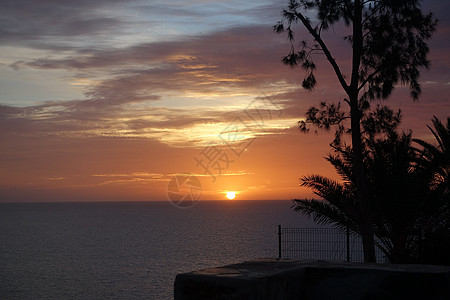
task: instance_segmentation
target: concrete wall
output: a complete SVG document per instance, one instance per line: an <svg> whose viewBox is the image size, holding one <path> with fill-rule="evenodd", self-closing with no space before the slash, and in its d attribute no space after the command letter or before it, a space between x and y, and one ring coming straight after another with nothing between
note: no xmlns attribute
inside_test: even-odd
<svg viewBox="0 0 450 300"><path fill-rule="evenodd" d="M181 274L176 277L174 292L175 300L193 300L238 299L253 300L334 299L450 299L450 267L419 265L375 265L355 263L334 263L322 261L281 261L269 259L259 260Z"/></svg>

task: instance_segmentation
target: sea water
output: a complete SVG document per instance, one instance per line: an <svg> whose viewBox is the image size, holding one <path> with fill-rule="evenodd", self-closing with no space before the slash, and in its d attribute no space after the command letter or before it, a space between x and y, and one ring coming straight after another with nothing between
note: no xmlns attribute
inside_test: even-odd
<svg viewBox="0 0 450 300"><path fill-rule="evenodd" d="M173 285L176 274L264 257L278 257L277 224L301 227L314 227L314 222L291 210L291 201L234 201L199 201L197 205L188 209L177 208L167 201L155 202L61 203L0 203L0 299L173 299Z"/></svg>

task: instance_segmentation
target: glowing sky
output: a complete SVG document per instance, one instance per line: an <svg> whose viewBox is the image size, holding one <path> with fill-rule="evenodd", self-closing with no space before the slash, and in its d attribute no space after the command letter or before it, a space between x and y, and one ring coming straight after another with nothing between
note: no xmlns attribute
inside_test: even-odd
<svg viewBox="0 0 450 300"><path fill-rule="evenodd" d="M308 189L298 188L298 177L315 172L334 177L333 169L322 159L329 151L330 135L326 133L302 135L294 127L307 108L321 100L339 100L343 93L326 63L319 63L318 86L313 93L302 90L299 84L303 75L302 70L291 70L280 62L290 46L284 36L273 33L272 29L287 1L266 0L232 1L186 0L180 1L94 0L1 0L0 16L0 201L166 200L168 181L177 173L189 173L199 176L202 184L202 199L224 199L225 191L236 191L236 199L286 199L311 195ZM450 62L448 55L450 48L450 2L433 0L424 3L424 10L434 12L440 21L437 32L430 43L432 68L422 73L423 94L419 102L409 101L407 88L399 86L390 101L392 107L402 109L404 113L403 129L414 129L414 137L428 138L427 127L433 115L444 118L450 115ZM329 35L337 59L345 62L349 48L336 36ZM216 158L207 170L203 166L208 158Z"/></svg>

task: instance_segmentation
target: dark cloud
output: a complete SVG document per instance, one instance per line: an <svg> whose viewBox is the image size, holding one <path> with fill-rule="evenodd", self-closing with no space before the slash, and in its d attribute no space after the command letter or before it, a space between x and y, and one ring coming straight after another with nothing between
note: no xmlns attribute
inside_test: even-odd
<svg viewBox="0 0 450 300"><path fill-rule="evenodd" d="M112 102L145 100L149 95L154 98L159 94L154 91L195 91L205 93L216 93L225 89L238 88L247 88L258 89L275 81L282 80L293 82L293 72L282 65L280 60L287 46L283 37L275 35L270 27L264 26L235 27L228 30L193 38L176 41L143 44L123 49L102 51L94 50L85 50L77 56L70 56L64 59L38 59L26 62L20 61L13 64L14 68L28 67L43 69L63 69L84 72L103 72L105 78L100 85L92 87L88 92L89 98L110 100Z"/></svg>
<svg viewBox="0 0 450 300"><path fill-rule="evenodd" d="M101 11L124 1L114 0L98 0L94 1L78 0L74 1L68 0L3 0L0 15L0 45L20 45L38 48L53 48L64 47L64 41L74 37L91 36L95 36L102 33L111 33L119 30L119 28L125 24L121 19L106 15ZM71 46L67 45L65 47L69 48Z"/></svg>
<svg viewBox="0 0 450 300"><path fill-rule="evenodd" d="M268 4L250 3L251 9L236 7L231 3L216 1L209 3L180 1L181 3L158 1L98 0L3 0L0 15L0 45L17 45L35 48L61 50L79 47L89 39L90 45L100 43L111 46L111 41L121 37L127 37L131 33L135 35L164 37L175 28L189 27L196 32L209 32L217 28L223 28L235 26L236 22L245 23L260 23L274 18L281 8L279 3ZM179 38L174 34L171 38ZM169 28L168 32L164 31Z"/></svg>

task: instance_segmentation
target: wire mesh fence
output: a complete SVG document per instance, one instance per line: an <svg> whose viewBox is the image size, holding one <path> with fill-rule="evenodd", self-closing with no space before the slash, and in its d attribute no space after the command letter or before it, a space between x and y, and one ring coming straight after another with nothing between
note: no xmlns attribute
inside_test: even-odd
<svg viewBox="0 0 450 300"><path fill-rule="evenodd" d="M278 229L278 238L279 258L288 259L305 259L324 260L339 261L364 262L363 250L361 236L344 231L338 228L305 228L283 227L279 224ZM384 253L380 249L376 248L376 255L377 263L385 263L386 261Z"/></svg>

